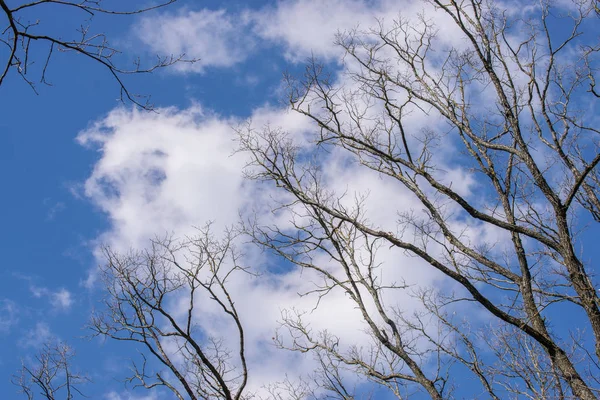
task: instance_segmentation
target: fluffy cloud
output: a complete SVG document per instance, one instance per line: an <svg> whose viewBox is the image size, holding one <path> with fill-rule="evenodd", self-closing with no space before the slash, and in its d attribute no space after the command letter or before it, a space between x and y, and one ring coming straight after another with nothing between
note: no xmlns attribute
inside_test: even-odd
<svg viewBox="0 0 600 400"><path fill-rule="evenodd" d="M184 54L187 60L198 60L193 63L177 63L174 68L180 71L204 72L207 67L229 67L245 59L254 45L253 41L245 33L245 22L236 16L231 16L224 10L213 11L204 9L199 11L182 11L177 14L165 14L154 17L143 18L139 24L134 28L136 34L145 45L154 53L178 56Z"/></svg>
<svg viewBox="0 0 600 400"><path fill-rule="evenodd" d="M235 212L244 201L242 170L244 160L235 154L231 125L237 123L232 120L223 120L196 107L181 111L176 109L162 109L159 113L149 114L118 109L78 136L79 143L99 148L101 156L84 187L85 195L92 199L97 206L108 215L113 227L110 233L101 239L116 250L125 250L131 246L139 247L156 234L175 232L182 234L190 230L191 225L201 225L210 220L215 220L220 228L236 222Z"/></svg>
<svg viewBox="0 0 600 400"><path fill-rule="evenodd" d="M69 309L73 303L72 294L67 290L63 288L56 292L52 293L51 302L54 307L65 310Z"/></svg>
<svg viewBox="0 0 600 400"><path fill-rule="evenodd" d="M375 17L381 14L381 4L370 4L363 0L336 0L327 2L316 0L294 0L278 2L275 7L269 7L251 13L255 26L255 33L261 37L284 46L286 56L291 60L303 62L308 57L313 55L318 58L333 61L339 59L343 53L334 44L336 34L341 31L359 28L367 29L376 23Z"/></svg>
<svg viewBox="0 0 600 400"><path fill-rule="evenodd" d="M103 396L107 400L157 400L158 396L154 391L148 395L138 395L130 393L120 393L112 391Z"/></svg>
<svg viewBox="0 0 600 400"><path fill-rule="evenodd" d="M30 286L30 290L34 297L39 298L45 297L49 299L51 304L55 310L60 311L66 311L70 309L73 303L73 298L71 292L65 288L61 288L55 291L45 287L36 286L32 284Z"/></svg>

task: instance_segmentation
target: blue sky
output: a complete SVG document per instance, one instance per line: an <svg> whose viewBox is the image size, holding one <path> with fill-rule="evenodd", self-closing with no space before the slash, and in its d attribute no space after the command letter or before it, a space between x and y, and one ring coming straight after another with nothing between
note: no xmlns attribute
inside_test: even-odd
<svg viewBox="0 0 600 400"><path fill-rule="evenodd" d="M236 152L234 128L249 119L254 127L281 126L297 138L312 130L309 121L286 110L282 73L300 74L308 57L320 58L333 72L341 69L342 51L333 45L336 31L371 25L380 17L391 19L398 14L397 2L360 0L212 1L179 0L172 6L137 17L95 17L92 26L123 50L117 61L127 66L135 55L150 64L156 54L183 54L200 60L192 64L182 63L149 75L130 75L124 80L132 92L149 94L157 112L144 112L118 100L118 85L104 68L70 53L54 55L47 74L52 86L37 85L38 96L13 72L0 88L0 219L4 228L0 236L0 328L0 393L2 398L16 398L9 377L48 340L55 338L69 342L77 351L76 365L95 381L83 390L92 398L115 400L154 399L130 395L121 382L130 358L137 356L134 348L90 338L85 326L101 295L96 277L100 244L107 244L118 250L146 246L148 238L168 232L183 236L212 219L218 231L237 222L240 210L258 209L275 222L286 224L260 208L280 194L246 182L240 172L248 160ZM249 341L255 346L250 357L257 365L255 387L281 377L281 370L296 374L311 370L311 361L277 354L270 341L281 309L289 307L311 308L316 300L296 296L307 289L311 274L301 281L297 272L281 273L281 269L263 282L235 282L248 316ZM375 173L349 168L346 159L335 152L326 161L332 190L369 191L370 218L388 231L396 231L390 215L397 207L414 205L414 200ZM312 315L314 327L330 327L345 334L349 344L366 340L355 309L347 303L343 293L332 293L330 302ZM35 15L43 28L62 36L71 34L80 16L41 6ZM405 278L424 285L440 283L440 275L425 268L414 268ZM471 194L477 183L464 169L451 170L458 191ZM461 45L461 39L442 18L431 17L438 24L443 45ZM273 260L252 251L247 260L264 271ZM422 8L408 1L403 12L412 17ZM410 310L415 300L399 293L397 301ZM400 256L391 251L382 257L395 266ZM410 270L402 263L391 276L398 277ZM416 126L428 118L415 116L407 122ZM41 62L45 49L39 46L32 50ZM147 1L132 0L127 7L143 6ZM261 363L262 358L270 360L271 370ZM474 313L475 324L486 318ZM158 171L159 179L147 171ZM156 154L169 154L168 160Z"/></svg>

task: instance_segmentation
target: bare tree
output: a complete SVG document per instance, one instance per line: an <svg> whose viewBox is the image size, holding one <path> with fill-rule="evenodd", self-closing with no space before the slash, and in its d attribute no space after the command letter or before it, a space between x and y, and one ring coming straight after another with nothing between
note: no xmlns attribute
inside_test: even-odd
<svg viewBox="0 0 600 400"><path fill-rule="evenodd" d="M120 51L110 43L106 34L92 31L91 22L93 17L98 14L115 17L139 14L167 6L178 0L163 0L152 6L122 11L105 7L100 0L83 0L79 1L61 0L43 0L8 2L0 0L0 8L6 24L0 35L0 45L4 46L7 54L0 70L0 87L11 71L16 73L37 93L35 83L38 79L40 83L48 84L47 73L52 59L57 52L73 52L106 68L119 85L121 101L127 100L145 109L153 108L147 97L130 92L123 80L123 76L128 74L149 73L159 68L166 67L178 62L193 62L193 60L185 60L183 54L179 55L159 56L153 64L144 67L138 57L132 68L126 68L118 65L114 60ZM82 13L82 23L73 38L63 38L52 33L52 30L44 30L43 23L39 18L44 8L55 7L58 11L63 10L67 12L75 11ZM33 48L37 45L45 46L45 57ZM36 62L41 66L37 70L32 68Z"/></svg>
<svg viewBox="0 0 600 400"><path fill-rule="evenodd" d="M24 362L19 374L13 377L12 382L20 388L20 392L25 395L29 399L39 398L38 395L47 400L55 400L62 398L69 400L77 396L86 397L79 388L90 381L89 377L73 371L72 360L75 354L72 348L65 344L59 342L57 343L46 343L41 350L35 357L33 363Z"/></svg>
<svg viewBox="0 0 600 400"><path fill-rule="evenodd" d="M443 41L426 13L415 20L382 21L376 30L341 32L337 43L345 50L346 72L337 80L315 61L309 64L303 79L289 79L291 108L314 121L316 128L312 147L277 129L240 129L241 148L252 156L248 176L271 182L288 194L275 212L287 212L295 229L261 225L259 221L249 221L247 228L257 242L299 266L320 273L324 282L314 290L321 297L342 289L361 312L372 338L370 348L341 347L341 339L313 331L301 318L284 317L288 343L281 346L301 352L325 352L341 366L349 368L390 389L399 398L409 398L418 389L437 399L459 397L562 399L595 399L600 393L600 301L597 288L594 249L582 249L585 241L593 242L594 222L600 221L600 129L597 118L598 29L597 2L576 1L567 6L535 1L520 10L503 10L503 4L485 0L432 0L423 2L453 23L462 43ZM329 190L323 171L327 154L336 151L346 155L348 164L367 168L410 194L419 206L388 217L398 222L395 232L382 229L371 221L363 197L348 206L350 195ZM378 250L382 246L400 251L407 257L442 274L454 289L382 284ZM477 183L477 193L460 191L448 175L449 168L458 168ZM408 292L421 301L421 308L411 313L389 301L399 291ZM497 239L487 241L476 234L486 227L500 233ZM486 324L455 311L487 314ZM429 121L418 126L410 118L420 114ZM561 318L566 313L579 316L575 321Z"/></svg>
<svg viewBox="0 0 600 400"><path fill-rule="evenodd" d="M243 326L227 284L232 275L246 270L238 261L239 255L236 251L233 242L236 235L230 232L221 240L214 239L208 225L199 231L198 236L181 241L166 238L154 240L148 250L119 254L108 248L104 249L108 262L102 269L102 276L107 289L106 311L98 314L93 318L91 327L96 334L121 341L140 343L143 361L133 365L133 374L129 381L145 388L165 387L179 399L243 399L248 377ZM220 314L231 322L231 330L237 338L237 349L231 348L223 337L224 333L216 335L199 322L210 303Z"/></svg>

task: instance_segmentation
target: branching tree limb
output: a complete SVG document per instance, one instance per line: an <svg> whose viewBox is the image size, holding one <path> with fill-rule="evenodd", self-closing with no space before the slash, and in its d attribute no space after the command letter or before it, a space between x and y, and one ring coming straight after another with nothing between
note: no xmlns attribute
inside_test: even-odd
<svg viewBox="0 0 600 400"><path fill-rule="evenodd" d="M149 389L161 386L167 388L179 399L219 399L238 400L243 399L248 377L245 349L244 329L234 301L226 285L232 275L246 270L238 262L239 255L233 246L234 234L229 232L222 241L214 239L208 225L199 231L197 236L184 241L178 241L168 238L153 240L149 250L120 255L108 248L104 250L108 261L101 271L107 288L106 312L94 316L91 327L96 334L121 341L138 343L153 363L163 367L153 372L147 368L146 355L142 364L134 366L134 374L129 380ZM201 325L198 320L209 303L216 308L216 312L229 320L237 338L237 349L230 348L221 336L210 333L209 327Z"/></svg>
<svg viewBox="0 0 600 400"><path fill-rule="evenodd" d="M153 109L148 97L132 93L128 88L124 80L124 75L144 73L150 73L157 69L164 68L179 62L194 62L186 58L184 54L164 56L158 56L156 62L145 67L138 58L134 63L133 68L125 68L117 64L114 59L121 52L111 44L104 33L95 33L91 30L90 19L99 13L114 16L123 16L139 14L167 6L178 0L165 0L153 6L122 11L105 8L100 0L69 1L65 0L41 0L26 2L19 2L15 5L10 5L4 0L0 0L0 18L4 18L5 24L0 35L0 45L5 47L7 54L0 67L0 88L12 71L16 72L36 93L36 81L48 85L47 73L53 57L59 52L73 52L104 67L119 85L121 101L127 100L144 109ZM43 30L43 22L39 19L29 20L31 13L44 7L55 7L67 11L71 9L82 13L85 20L77 32L77 36L71 39L64 39ZM37 43L46 46L47 52L44 60L39 60L33 48ZM38 77L32 77L31 66L38 61L42 67Z"/></svg>
<svg viewBox="0 0 600 400"><path fill-rule="evenodd" d="M13 377L12 383L20 388L20 392L30 400L36 399L40 397L49 400L57 400L63 398L67 400L73 399L78 397L83 398L87 397L82 392L80 387L90 382L89 378L74 371L72 360L74 356L74 351L67 345L63 343L46 343L41 350L35 357L35 361L31 363L24 361L22 368L19 374Z"/></svg>

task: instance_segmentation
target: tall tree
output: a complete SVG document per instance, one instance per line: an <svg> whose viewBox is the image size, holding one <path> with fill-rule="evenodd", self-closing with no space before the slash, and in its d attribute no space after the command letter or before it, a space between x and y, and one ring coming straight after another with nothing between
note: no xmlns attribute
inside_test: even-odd
<svg viewBox="0 0 600 400"><path fill-rule="evenodd" d="M290 202L278 206L276 212L288 211L295 229L249 223L248 230L256 241L301 267L319 272L325 283L317 289L324 296L335 290L343 290L359 309L372 337L371 348L342 348L338 337L312 331L298 314L283 318L293 343L280 345L297 351L327 354L329 372L341 367L363 374L403 398L419 388L435 399L451 398L472 385L466 371L480 384L471 394L483 393L492 398L520 397L597 399L600 388L600 314L595 249L582 246L593 242L600 215L600 128L597 121L598 23L594 2L552 3L543 1L515 11L522 4L487 1L425 1L436 15L425 14L415 20L399 18L392 23L382 21L376 30L342 32L337 39L345 54L345 73L336 79L315 61L309 64L303 79L289 79L290 107L316 123L312 144L303 143L278 129L240 129L241 148L253 157L248 175L274 183ZM419 206L399 209L395 231L385 230L371 221L363 197L350 202L351 193L339 193L327 186L324 156L341 153L348 164L369 169L410 195ZM421 310L409 316L392 301L398 290L410 290L404 285L386 285L380 280L387 266L376 261L379 247L396 249L443 275L450 284L443 287L413 287L410 293L422 302ZM461 37L457 41L440 40L433 18L450 22ZM474 190L467 190L450 175L450 170L463 171L461 177L475 182ZM488 323L461 313L461 306L473 313L485 313ZM498 233L488 241L482 234L486 230ZM564 319L564 312L581 318Z"/></svg>

